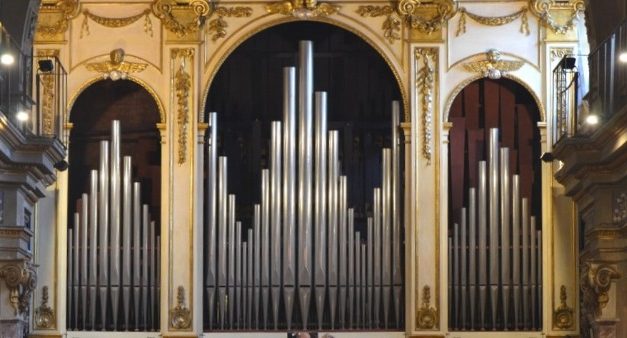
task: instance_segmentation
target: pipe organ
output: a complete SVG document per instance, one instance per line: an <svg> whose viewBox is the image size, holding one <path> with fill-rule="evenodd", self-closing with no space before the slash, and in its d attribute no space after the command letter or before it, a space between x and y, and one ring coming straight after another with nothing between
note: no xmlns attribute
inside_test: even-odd
<svg viewBox="0 0 627 338"><path fill-rule="evenodd" d="M156 235L157 228L149 213L149 206L141 201L141 185L132 179L132 157L120 155L121 130L119 120L112 122L111 141L101 140L99 170L91 170L88 190L77 202L77 207L73 217L73 228L68 229L68 283L67 290L68 306L67 327L71 330L107 330L150 331L159 329L159 316L160 236Z"/></svg>
<svg viewBox="0 0 627 338"><path fill-rule="evenodd" d="M541 296L542 292L541 273L541 231L537 230L536 217L531 214L529 199L521 196L520 178L510 170L510 148L499 146L499 129L490 127L488 138L487 161L478 161L477 187L469 187L467 194L467 205L458 210L460 223L455 222L449 232L448 245L449 316L452 330L493 330L534 331L541 330Z"/></svg>
<svg viewBox="0 0 627 338"><path fill-rule="evenodd" d="M401 259L403 241L400 194L399 103L392 104L392 148L382 149L381 186L373 189L372 214L367 217L367 224L361 232L357 230L355 209L349 205L347 177L342 174L339 131L327 129L327 93L313 91L313 46L311 41L301 41L299 47L298 80L294 66L283 69L283 120L271 122L269 168L261 168L261 199L253 208L252 224L243 224L236 212L236 196L228 192L228 157L218 155L218 113L210 113L207 149L205 252L205 322L208 330L249 330L307 328L330 329L400 329L403 324L403 267Z"/></svg>

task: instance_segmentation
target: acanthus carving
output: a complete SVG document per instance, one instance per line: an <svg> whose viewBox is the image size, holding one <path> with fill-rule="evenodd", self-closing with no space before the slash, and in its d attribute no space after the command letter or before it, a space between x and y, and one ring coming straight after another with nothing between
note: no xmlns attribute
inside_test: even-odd
<svg viewBox="0 0 627 338"><path fill-rule="evenodd" d="M35 327L39 329L49 329L54 328L55 322L55 317L54 312L48 305L48 287L44 286L42 290L42 302L40 306L35 310Z"/></svg>
<svg viewBox="0 0 627 338"><path fill-rule="evenodd" d="M573 309L567 305L567 294L565 285L561 285L560 292L560 299L561 303L558 307L554 312L553 317L554 325L558 328L563 330L570 329L573 324Z"/></svg>
<svg viewBox="0 0 627 338"><path fill-rule="evenodd" d="M170 312L170 324L171 328L178 330L186 330L190 328L192 320L191 311L186 307L185 303L185 299L184 290L183 286L179 286L177 290L177 304Z"/></svg>
<svg viewBox="0 0 627 338"><path fill-rule="evenodd" d="M30 296L36 286L37 280L37 275L32 265L28 262L3 265L0 269L0 279L4 279L6 285L9 290L9 300L15 312L15 315L26 313L28 312L29 306Z"/></svg>
<svg viewBox="0 0 627 338"><path fill-rule="evenodd" d="M530 0L531 5L530 6L531 10L539 17L545 26L549 28L554 32L562 35L567 33L574 28L580 16L583 12L585 7L584 0L570 0L566 1L546 0ZM563 12L567 11L569 19L563 24L559 24L555 19L555 13L559 11Z"/></svg>
<svg viewBox="0 0 627 338"><path fill-rule="evenodd" d="M90 34L89 30L88 19L90 19L99 24L106 27L113 28L125 27L134 23L143 17L145 18L144 23L144 32L150 36L153 36L152 24L150 17L151 10L147 9L140 13L132 16L121 18L111 18L107 17L99 16L90 12L88 9L83 10L84 19L81 28L80 37L81 39L84 35L88 35Z"/></svg>
<svg viewBox="0 0 627 338"><path fill-rule="evenodd" d="M604 264L599 264L587 262L581 266L581 276L580 285L583 295L583 303L586 313L590 316L598 317L602 315L602 311L609 301L608 291L610 290L613 279L617 279L621 277L615 266Z"/></svg>
<svg viewBox="0 0 627 338"><path fill-rule="evenodd" d="M384 34L384 38L388 40L389 43L392 43L396 40L400 40L401 20L397 15L393 7L391 6L375 6L369 5L367 6L359 6L357 12L360 16L365 17L370 17L387 16L382 25L382 27Z"/></svg>
<svg viewBox="0 0 627 338"><path fill-rule="evenodd" d="M178 152L178 163L182 164L186 161L187 151L187 135L189 127L190 92L192 83L190 74L186 69L186 61L192 62L194 54L194 49L188 48L181 49L176 48L172 50L171 57L173 61L180 59L179 67L174 76L174 87L176 95L178 132L178 143L179 147Z"/></svg>
<svg viewBox="0 0 627 338"><path fill-rule="evenodd" d="M174 0L156 0L152 6L153 14L159 18L167 29L179 37L183 37L193 33L198 32L207 17L211 14L212 8L206 0L193 0L185 4L181 4Z"/></svg>
<svg viewBox="0 0 627 338"><path fill-rule="evenodd" d="M456 36L463 35L466 31L466 17L468 17L480 24L488 26L500 26L508 24L521 17L521 23L520 32L526 35L530 34L528 23L527 13L528 9L525 7L518 11L509 15L493 17L482 16L470 12L465 8L463 7L459 9L460 15Z"/></svg>
<svg viewBox="0 0 627 338"><path fill-rule="evenodd" d="M235 18L250 17L252 14L252 7L221 7L215 7L214 13L217 17L210 21L207 27L207 31L212 34L212 40L215 41L226 36L226 28L228 27L228 23L222 18L227 17L237 17Z"/></svg>
<svg viewBox="0 0 627 338"><path fill-rule="evenodd" d="M438 53L436 48L417 48L415 51L416 73L416 81L417 99L419 100L422 113L423 135L423 155L429 165L431 162L433 150L432 144L433 132L433 103L435 100L435 93L434 93L437 75L436 73L437 67L437 55Z"/></svg>
<svg viewBox="0 0 627 338"><path fill-rule="evenodd" d="M281 2L272 3L265 6L267 13L272 14L277 14L275 13L302 18L321 17L328 16L336 13L340 10L339 6L326 3L320 3L316 0L289 0Z"/></svg>
<svg viewBox="0 0 627 338"><path fill-rule="evenodd" d="M418 329L425 330L430 330L438 328L438 313L437 309L430 305L430 299L431 295L429 286L425 285L423 289L422 302L422 306L418 309L416 317L416 324Z"/></svg>
<svg viewBox="0 0 627 338"><path fill-rule="evenodd" d="M502 60L502 55L497 49L491 49L486 52L486 59L467 63L462 66L468 71L481 74L485 77L492 79L499 79L508 72L515 71L521 68L523 65L523 61L514 61Z"/></svg>

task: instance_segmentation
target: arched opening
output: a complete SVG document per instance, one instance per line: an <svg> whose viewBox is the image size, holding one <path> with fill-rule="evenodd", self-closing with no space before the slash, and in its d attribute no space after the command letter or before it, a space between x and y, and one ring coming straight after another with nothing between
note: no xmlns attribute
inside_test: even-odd
<svg viewBox="0 0 627 338"><path fill-rule="evenodd" d="M272 136L272 122L283 120L283 67L293 67L298 65L299 40L313 41L313 90L327 92L327 130L338 130L338 158L341 163L340 175L346 176L347 206L353 211L351 238L357 230L360 234L360 245L368 248L368 219L373 217L373 189L382 186L382 150L400 142L392 142L392 101L402 99L397 81L383 58L362 39L350 32L328 24L315 22L294 22L275 26L258 33L244 42L232 52L215 75L208 93L205 109L205 119L210 120L209 112L217 112L217 153L228 158L227 192L236 196L237 221L241 221L241 241L251 243L247 229L254 230L255 217L254 206L262 201L262 169L271 167L272 150L268 143ZM383 282L379 282L378 307L371 319L363 318L358 311L354 293L352 299L348 299L351 288L338 288L332 295L325 293L322 305L316 303L314 287L312 287L311 302L304 314L298 299L293 300L293 318L288 319L285 293L280 291L278 311L280 319L275 327L271 306L273 299L267 300L269 317L261 318L256 327L253 319L250 324L238 322L236 314L231 322L228 312L225 324L221 326L220 304L217 285L207 282L205 299L205 330L224 330L302 327L303 322L309 322L310 327L353 329L401 329L403 320L402 271L394 276L400 279L396 288L390 283L383 287ZM212 263L205 252L205 269L209 276ZM325 291L336 285L325 275ZM395 241L400 251L402 234ZM396 263L402 266L402 255L398 255ZM281 276L281 289L286 285L284 276ZM205 229L206 234L211 233L209 224ZM374 309L374 295L369 299ZM398 199L396 211L401 215ZM331 296L338 300L331 305ZM348 262L346 262L346 273L348 278Z"/></svg>
<svg viewBox="0 0 627 338"><path fill-rule="evenodd" d="M540 157L540 134L536 124L540 119L540 112L531 94L521 85L509 79L480 79L467 85L454 99L449 114L449 121L453 123L450 133L449 175L449 319L451 330L469 331L484 330L525 330L536 331L541 329L541 243L542 215Z"/></svg>
<svg viewBox="0 0 627 338"><path fill-rule="evenodd" d="M158 329L158 289L157 264L160 210L161 160L160 138L156 125L160 120L158 105L149 92L140 85L130 80L104 80L93 83L78 96L71 110L70 121L73 125L70 135L68 221L68 307L67 326L73 330L140 330L149 331ZM119 121L119 133L115 133L112 121ZM107 151L102 150L105 143Z"/></svg>

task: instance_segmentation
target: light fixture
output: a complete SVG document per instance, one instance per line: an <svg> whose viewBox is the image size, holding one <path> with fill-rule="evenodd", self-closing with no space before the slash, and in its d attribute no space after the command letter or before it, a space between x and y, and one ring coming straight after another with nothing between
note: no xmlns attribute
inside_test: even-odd
<svg viewBox="0 0 627 338"><path fill-rule="evenodd" d="M15 58L14 57L10 52L6 51L0 55L0 63L4 65L11 65L15 62Z"/></svg>
<svg viewBox="0 0 627 338"><path fill-rule="evenodd" d="M27 121L29 118L29 114L25 111L19 111L16 115L17 120L23 122Z"/></svg>
<svg viewBox="0 0 627 338"><path fill-rule="evenodd" d="M591 125L596 125L599 123L599 119L598 115L592 114L590 115L588 115L585 120L586 124Z"/></svg>
<svg viewBox="0 0 627 338"><path fill-rule="evenodd" d="M619 55L619 61L622 63L627 63L627 51L625 51L620 54Z"/></svg>

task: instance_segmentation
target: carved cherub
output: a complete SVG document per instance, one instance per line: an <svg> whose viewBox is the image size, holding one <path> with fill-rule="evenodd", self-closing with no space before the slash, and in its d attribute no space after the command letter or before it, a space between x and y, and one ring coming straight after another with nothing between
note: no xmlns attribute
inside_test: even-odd
<svg viewBox="0 0 627 338"><path fill-rule="evenodd" d="M86 68L91 71L102 73L104 79L110 79L114 81L127 78L129 74L143 71L147 66L147 64L124 61L125 53L123 49L119 48L111 51L109 55L111 59L103 62L91 63L86 64Z"/></svg>

